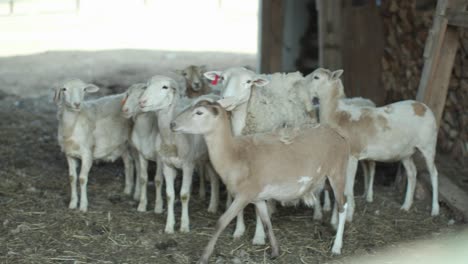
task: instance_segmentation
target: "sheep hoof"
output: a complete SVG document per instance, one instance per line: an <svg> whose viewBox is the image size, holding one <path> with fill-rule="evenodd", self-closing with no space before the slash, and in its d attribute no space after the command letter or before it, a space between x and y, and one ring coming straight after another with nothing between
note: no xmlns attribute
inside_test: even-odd
<svg viewBox="0 0 468 264"><path fill-rule="evenodd" d="M335 246L333 246L332 250L332 254L336 255L340 255L341 253L341 247Z"/></svg>
<svg viewBox="0 0 468 264"><path fill-rule="evenodd" d="M162 205L158 206L155 206L154 212L157 214L162 214L163 213L163 209Z"/></svg>
<svg viewBox="0 0 468 264"><path fill-rule="evenodd" d="M174 228L172 227L166 227L165 229L165 233L168 234L173 234L174 232Z"/></svg>
<svg viewBox="0 0 468 264"><path fill-rule="evenodd" d="M76 209L77 207L77 201L71 201L69 204L69 209Z"/></svg>
<svg viewBox="0 0 468 264"><path fill-rule="evenodd" d="M183 227L182 225L180 228L180 232L185 233L189 233L190 230L188 226Z"/></svg>
<svg viewBox="0 0 468 264"><path fill-rule="evenodd" d="M373 197L372 196L368 196L367 195L366 200L368 203L372 203L373 201Z"/></svg>
<svg viewBox="0 0 468 264"><path fill-rule="evenodd" d="M278 248L274 248L273 250L272 248L271 258L274 258L272 259L279 257L280 253L279 255L279 250Z"/></svg>
<svg viewBox="0 0 468 264"><path fill-rule="evenodd" d="M323 218L323 214L321 213L314 213L313 218L313 219L317 221L321 221Z"/></svg>
<svg viewBox="0 0 468 264"><path fill-rule="evenodd" d="M133 196L133 200L138 201L139 201L140 197L140 194L136 192L135 192Z"/></svg>
<svg viewBox="0 0 468 264"><path fill-rule="evenodd" d="M79 210L84 213L88 212L87 211L87 207L80 207L80 209Z"/></svg>
<svg viewBox="0 0 468 264"><path fill-rule="evenodd" d="M434 206L431 213L431 216L438 216L439 214L439 208L438 204L435 208Z"/></svg>
<svg viewBox="0 0 468 264"><path fill-rule="evenodd" d="M124 192L125 195L130 195L131 193L131 188L127 187L125 187Z"/></svg>
<svg viewBox="0 0 468 264"><path fill-rule="evenodd" d="M237 229L236 229L233 235L233 238L236 239L237 239L243 236L245 230Z"/></svg>
<svg viewBox="0 0 468 264"><path fill-rule="evenodd" d="M210 207L206 210L210 213L211 213L215 214L217 211L217 206L212 206Z"/></svg>
<svg viewBox="0 0 468 264"><path fill-rule="evenodd" d="M145 212L146 210L146 204L140 203L138 206L137 211L140 212Z"/></svg>
<svg viewBox="0 0 468 264"><path fill-rule="evenodd" d="M263 237L254 237L253 241L252 242L253 245L265 245L265 238Z"/></svg>
<svg viewBox="0 0 468 264"><path fill-rule="evenodd" d="M400 209L404 211L409 211L410 207L411 206L406 205L402 205Z"/></svg>

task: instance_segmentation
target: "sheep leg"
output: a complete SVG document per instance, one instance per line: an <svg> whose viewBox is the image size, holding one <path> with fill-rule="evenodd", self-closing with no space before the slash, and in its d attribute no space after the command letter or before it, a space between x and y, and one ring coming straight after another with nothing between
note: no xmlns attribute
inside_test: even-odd
<svg viewBox="0 0 468 264"><path fill-rule="evenodd" d="M192 163L188 163L183 165L183 174L182 185L180 194L182 206L182 215L181 222L180 231L185 233L190 231L189 222L189 207L190 193L194 168L194 164Z"/></svg>
<svg viewBox="0 0 468 264"><path fill-rule="evenodd" d="M331 211L331 201L329 192L326 188L324 191L324 200L323 211L327 212Z"/></svg>
<svg viewBox="0 0 468 264"><path fill-rule="evenodd" d="M439 215L439 210L440 210L439 206L438 197L438 172L435 166L434 161L434 150L422 148L420 148L420 150L425 160L427 168L430 174L432 189L433 193L432 202L432 207L431 216L435 216Z"/></svg>
<svg viewBox="0 0 468 264"><path fill-rule="evenodd" d="M133 189L134 177L134 167L133 160L129 152L130 151L124 151L122 155L122 159L124 164L125 178L125 182L124 193L127 195L131 195L132 189Z"/></svg>
<svg viewBox="0 0 468 264"><path fill-rule="evenodd" d="M81 168L79 177L80 187L80 211L85 212L87 212L88 207L87 190L87 185L89 172L92 165L92 160L91 155L82 155L82 157Z"/></svg>
<svg viewBox="0 0 468 264"><path fill-rule="evenodd" d="M402 161L404 167L407 173L407 189L405 197L405 200L401 208L403 210L408 211L410 208L413 202L413 198L416 185L416 173L417 173L415 165L411 156L410 157L404 158Z"/></svg>
<svg viewBox="0 0 468 264"><path fill-rule="evenodd" d="M201 258L198 262L203 264L208 263L209 258L213 252L215 244L216 244L217 240L222 232L227 226L245 207L248 203L248 199L237 194L233 202L230 206L220 218L217 223L216 230L214 234L205 248Z"/></svg>
<svg viewBox="0 0 468 264"><path fill-rule="evenodd" d="M67 159L69 171L69 176L71 191L71 197L69 205L69 209L73 209L77 208L78 201L77 190L77 170L76 172L77 166L77 161L74 157L66 156Z"/></svg>
<svg viewBox="0 0 468 264"><path fill-rule="evenodd" d="M272 226L269 213L266 202L262 201L260 202L255 203L257 216L259 216L263 224L267 229L268 233L268 237L270 241L272 250L271 257L275 257L279 256L279 248L278 243L275 237Z"/></svg>
<svg viewBox="0 0 468 264"><path fill-rule="evenodd" d="M198 167L199 185L199 196L200 200L204 201L206 197L205 180L205 175L206 171L205 164L203 163L199 163L197 167Z"/></svg>
<svg viewBox="0 0 468 264"><path fill-rule="evenodd" d="M174 215L174 202L175 198L174 183L176 175L176 170L168 165L164 164L163 171L164 177L166 184L166 189L167 211L167 216L165 229L165 233L169 233L170 234L174 233L175 218Z"/></svg>
<svg viewBox="0 0 468 264"><path fill-rule="evenodd" d="M238 214L237 218L235 232L234 230L233 237L236 239L242 237L245 232L244 214L243 210L241 210ZM229 209L232 205L232 202L231 205L230 204ZM234 199L235 201L235 198Z"/></svg>
<svg viewBox="0 0 468 264"><path fill-rule="evenodd" d="M321 204L320 198L320 194L323 189L324 188L320 188L315 192L314 193L314 210L313 219L316 220L322 220L323 216Z"/></svg>
<svg viewBox="0 0 468 264"><path fill-rule="evenodd" d="M156 169L156 173L154 181L155 185L155 210L154 208L155 213L160 214L163 212L163 208L162 189L162 185L163 181L162 170L163 165L159 158L157 160Z"/></svg>
<svg viewBox="0 0 468 264"><path fill-rule="evenodd" d="M213 169L209 163L208 163L204 166L206 166L205 170L208 172L210 179L211 188L210 201L208 209L208 212L212 213L216 213L218 209L219 199L219 181L218 177Z"/></svg>
<svg viewBox="0 0 468 264"><path fill-rule="evenodd" d="M358 163L358 159L352 156L350 156L348 162L346 173L346 183L345 194L347 198L348 207L347 210L347 221L350 222L352 221L354 212L355 205L354 196L354 186L357 167Z"/></svg>
<svg viewBox="0 0 468 264"><path fill-rule="evenodd" d="M366 196L368 191L369 185L369 168L367 162L368 161L363 160L359 162L363 171L364 185L364 197Z"/></svg>
<svg viewBox="0 0 468 264"><path fill-rule="evenodd" d="M332 254L341 254L341 250L343 241L343 236L347 213L347 209L348 205L347 205L344 193L345 189L345 182L340 179L341 169L336 174L329 177L329 181L334 193L335 199L335 208L334 212L335 216L335 222L336 220L336 212L339 211L338 220L338 225L334 243L332 249ZM357 167L357 161L356 164Z"/></svg>
<svg viewBox="0 0 468 264"><path fill-rule="evenodd" d="M339 214L338 219L338 226L337 231L333 245L332 249L332 253L337 255L341 254L341 250L343 241L344 228L346 220L346 213L348 205L346 204L345 203L343 207L342 205L342 210Z"/></svg>
<svg viewBox="0 0 468 264"><path fill-rule="evenodd" d="M256 213L256 227L254 237L252 243L255 245L264 245L265 243L265 234L264 227L262 223L262 220L258 213ZM268 213L268 208L267 211Z"/></svg>
<svg viewBox="0 0 468 264"><path fill-rule="evenodd" d="M275 200L267 200L267 203L268 211L270 215L270 216L275 213L277 212L277 204Z"/></svg>
<svg viewBox="0 0 468 264"><path fill-rule="evenodd" d="M226 208L230 208L228 207L230 206L232 202L232 198L231 194L227 191L226 206Z"/></svg>
<svg viewBox="0 0 468 264"><path fill-rule="evenodd" d="M136 171L135 184L135 188L133 196L133 198L135 201L139 201L140 200L141 190L141 185L140 181L141 173L139 161L140 159L138 152L133 155L135 159L133 163L137 165L135 167Z"/></svg>
<svg viewBox="0 0 468 264"><path fill-rule="evenodd" d="M369 180L367 189L366 194L366 201L369 202L373 202L373 189L375 173L375 165L376 167L375 161L370 161L370 159L367 163L369 170L368 169L369 175Z"/></svg>
<svg viewBox="0 0 468 264"><path fill-rule="evenodd" d="M141 155L140 154L138 160L139 158L140 178L140 195L139 204L137 210L139 212L145 212L147 207L147 191L148 171L147 172L148 165L148 161Z"/></svg>

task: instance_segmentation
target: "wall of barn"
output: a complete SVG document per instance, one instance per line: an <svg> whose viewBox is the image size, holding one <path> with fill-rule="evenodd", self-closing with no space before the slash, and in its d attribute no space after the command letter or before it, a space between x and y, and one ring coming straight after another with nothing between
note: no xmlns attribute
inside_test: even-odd
<svg viewBox="0 0 468 264"><path fill-rule="evenodd" d="M423 67L423 56L426 39L432 24L432 17L435 9L436 1L426 0L391 0L389 1L382 1L381 14L383 18L385 42L384 54L381 60L382 72L381 76L385 99L386 103L407 99L415 99ZM438 151L449 154L456 159L466 162L468 154L468 31L460 30L460 45L451 77L446 104L441 122L438 140Z"/></svg>

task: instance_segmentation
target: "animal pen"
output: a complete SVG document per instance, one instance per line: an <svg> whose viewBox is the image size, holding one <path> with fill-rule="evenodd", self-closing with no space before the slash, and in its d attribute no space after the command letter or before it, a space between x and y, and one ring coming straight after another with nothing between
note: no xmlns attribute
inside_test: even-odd
<svg viewBox="0 0 468 264"><path fill-rule="evenodd" d="M332 71L343 69L342 79L347 97L369 98L379 107L395 102L410 99L425 103L435 113L438 129L436 163L438 172L440 215L431 217L432 186L424 163L417 154L415 160L418 172L414 202L409 212L401 210L407 174L399 163L377 163L373 202L366 202L363 169L359 168L354 189L356 205L353 221L345 224L341 256L330 253L336 232L330 224L331 213L324 212L322 220L313 220L314 209L304 205L278 206L271 219L280 247L279 257L270 258L270 244L252 245L255 228L255 209L247 206L244 235L234 240L235 220L221 235L210 261L214 263L382 263L391 260L397 263L412 263L430 255L432 262L468 263L466 223L468 219L468 30L468 0L210 0L194 1L174 0L116 1L64 0L11 0L0 3L0 27L4 33L0 38L0 162L0 263L195 263L214 232L218 218L225 212L226 190L221 187L219 207L216 212L207 212L210 188L201 189L197 171L193 179L190 203L190 233L180 232L181 199L178 195L183 177L177 176L175 183L175 204L176 228L173 234L165 233L167 208L165 200L163 213L155 214L155 181L150 177L148 187L148 204L146 212L140 212L139 203L124 193L124 163L95 163L90 172L88 185L89 207L86 213L70 209L69 173L65 156L57 143L57 110L51 98L51 88L67 79L77 78L100 87L94 98L125 92L132 84L146 82L151 76L183 69L190 65L205 65L209 72L243 65L259 73L292 72L298 71L305 76L321 66ZM107 22L110 2L120 13ZM89 22L84 29L77 26L83 17ZM434 253L440 251L453 258L441 259ZM154 175L156 167L151 162L148 175ZM58 34L48 32L60 27L66 29ZM80 31L88 38L79 41Z"/></svg>

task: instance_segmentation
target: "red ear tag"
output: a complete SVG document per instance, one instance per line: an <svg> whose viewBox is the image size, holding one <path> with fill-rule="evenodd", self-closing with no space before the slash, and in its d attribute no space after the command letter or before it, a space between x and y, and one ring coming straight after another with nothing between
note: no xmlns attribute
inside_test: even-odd
<svg viewBox="0 0 468 264"><path fill-rule="evenodd" d="M217 85L218 81L219 81L219 77L221 76L217 75L216 75L214 80L211 81L212 86L213 85Z"/></svg>

